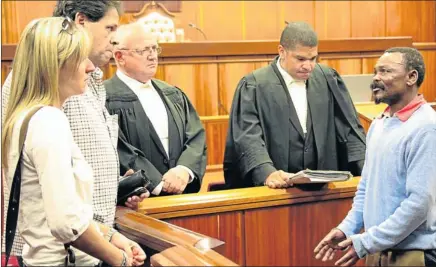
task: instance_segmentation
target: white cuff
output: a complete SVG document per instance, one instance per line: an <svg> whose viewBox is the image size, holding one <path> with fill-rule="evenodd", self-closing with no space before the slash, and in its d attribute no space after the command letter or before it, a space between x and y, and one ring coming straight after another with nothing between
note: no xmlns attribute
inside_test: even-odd
<svg viewBox="0 0 436 267"><path fill-rule="evenodd" d="M163 187L164 182L162 180L154 189L151 193L151 194L156 195L160 195L161 192Z"/></svg>
<svg viewBox="0 0 436 267"><path fill-rule="evenodd" d="M194 180L195 176L193 172L188 167L181 165L177 165L177 167L179 167L187 171L188 172L190 177L189 176L188 184L192 182Z"/></svg>

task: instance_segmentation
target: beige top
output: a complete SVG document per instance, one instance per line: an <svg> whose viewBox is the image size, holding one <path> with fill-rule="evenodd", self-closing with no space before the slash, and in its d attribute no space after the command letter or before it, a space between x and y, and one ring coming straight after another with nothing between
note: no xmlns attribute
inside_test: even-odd
<svg viewBox="0 0 436 267"><path fill-rule="evenodd" d="M64 113L59 109L52 107L44 107L31 118L23 150L23 162L21 172L22 180L18 221L18 230L25 242L22 253L25 264L29 266L58 265L63 265L66 254L63 244L74 241L87 229L93 218L92 203L93 181L92 170L84 159L82 154L73 140L68 121ZM27 112L23 112L22 117L15 126L11 142L11 151L8 157L9 168L5 170L7 185L10 190L16 164L19 158L18 141L21 125ZM92 266L96 264L98 260L76 249L76 266L88 265Z"/></svg>

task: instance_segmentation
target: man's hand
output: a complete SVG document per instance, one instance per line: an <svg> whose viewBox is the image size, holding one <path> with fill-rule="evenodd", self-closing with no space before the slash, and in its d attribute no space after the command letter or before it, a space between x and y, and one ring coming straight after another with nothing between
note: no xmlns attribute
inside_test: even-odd
<svg viewBox="0 0 436 267"><path fill-rule="evenodd" d="M340 230L336 228L334 228L326 235L316 247L314 250L316 260L317 259L321 259L322 257L322 261L332 260L334 258L336 250L340 250L345 249L344 247L338 246L340 242L346 239L346 237L344 233Z"/></svg>
<svg viewBox="0 0 436 267"><path fill-rule="evenodd" d="M125 206L133 210L138 210L139 204L143 200L146 198L148 198L150 196L150 192L146 191L146 192L142 194L139 196L135 196L129 197L125 203Z"/></svg>
<svg viewBox="0 0 436 267"><path fill-rule="evenodd" d="M291 175L290 173L285 172L281 170L273 172L269 175L265 182L265 186L266 185L270 188L274 188L272 189L279 188L286 188L293 185L290 181L289 178Z"/></svg>
<svg viewBox="0 0 436 267"><path fill-rule="evenodd" d="M135 172L134 171L133 169L128 169L130 170L127 170L125 174L122 176L125 177L131 175Z"/></svg>
<svg viewBox="0 0 436 267"><path fill-rule="evenodd" d="M147 198L150 196L150 192L146 191L146 192L142 194L139 196L135 196L129 197L125 203L125 206L131 209L136 210L138 209L139 205L140 202L146 198ZM125 177L133 174L134 172L134 170L132 169L128 169L130 170L127 170L123 177Z"/></svg>
<svg viewBox="0 0 436 267"><path fill-rule="evenodd" d="M179 194L183 193L188 183L189 179L189 173L184 169L180 167L174 167L164 174L162 180L164 183L163 188L162 190L168 193Z"/></svg>
<svg viewBox="0 0 436 267"><path fill-rule="evenodd" d="M142 249L137 243L131 240L130 240L123 235L117 232L112 236L111 242L112 244L121 250L122 250L126 253L127 259L129 263L132 263L132 266L139 266L143 265L146 258L145 252Z"/></svg>
<svg viewBox="0 0 436 267"><path fill-rule="evenodd" d="M337 244L339 247L348 252L343 256L337 261L336 261L335 265L346 266L351 266L355 265L359 258L356 252L351 239L349 238Z"/></svg>

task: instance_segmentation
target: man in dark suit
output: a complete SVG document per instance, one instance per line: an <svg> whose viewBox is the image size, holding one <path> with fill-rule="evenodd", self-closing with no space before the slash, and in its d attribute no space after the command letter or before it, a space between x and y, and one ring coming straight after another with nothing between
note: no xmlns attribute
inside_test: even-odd
<svg viewBox="0 0 436 267"><path fill-rule="evenodd" d="M365 147L365 136L347 88L336 71L316 63L318 52L318 42L317 35L309 25L303 22L294 22L288 24L282 33L278 49L279 55L269 66L256 70L242 78L237 87L233 100L229 123L224 160L224 173L227 187L231 188L267 185L272 188L283 188L289 186L289 175L308 168L315 170L348 170L359 176L363 166Z"/></svg>
<svg viewBox="0 0 436 267"><path fill-rule="evenodd" d="M114 57L118 68L116 74L110 79L104 82L107 92L106 106L111 114L117 114L120 128L118 144L118 150L121 172L130 169L136 170L143 169L151 182L151 195L174 194L198 192L205 172L206 160L205 132L197 113L187 97L181 90L162 81L153 78L156 73L158 62L158 54L162 51L152 34L139 23L134 23L120 27L115 38L116 46L114 50Z"/></svg>

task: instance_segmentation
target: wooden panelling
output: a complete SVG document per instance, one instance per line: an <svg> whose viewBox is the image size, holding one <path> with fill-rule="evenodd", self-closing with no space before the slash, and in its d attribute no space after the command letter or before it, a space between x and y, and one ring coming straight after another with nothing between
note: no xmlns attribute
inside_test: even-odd
<svg viewBox="0 0 436 267"><path fill-rule="evenodd" d="M225 115L229 113L235 88L242 77L255 69L268 65L277 54L277 41L243 41L239 42L182 43L162 44L163 50L160 60L156 78L161 79L182 89L190 99L200 116L206 116ZM350 40L345 39L331 40L321 40L319 46L320 62L335 68L341 74L353 74L368 73L368 69L372 70L374 59L378 58L384 50L392 46L412 46L412 38L395 38L377 38ZM5 65L12 60L15 52L16 45L3 45L2 59ZM103 68L105 79L110 78L116 71L116 65L112 62ZM427 87L426 95L431 95L432 87ZM3 67L3 77L5 77L6 68ZM430 57L433 52L429 52Z"/></svg>
<svg viewBox="0 0 436 267"><path fill-rule="evenodd" d="M279 3L276 1L241 1L243 8L243 14L242 12L241 17L243 28L243 39L246 40L260 40L258 39L271 40L278 39L285 25L285 21L278 21L275 17L266 15L266 13L274 14L278 15L280 13L279 8ZM256 25L256 27L252 27L249 25Z"/></svg>
<svg viewBox="0 0 436 267"><path fill-rule="evenodd" d="M190 230L196 232L215 238L219 238L219 229L215 226L218 225L219 217L218 215L213 214L211 215L205 215L197 216L191 220L189 217L183 218L179 218L165 220L169 223L176 225Z"/></svg>
<svg viewBox="0 0 436 267"><path fill-rule="evenodd" d="M362 58L353 58L351 59L322 59L321 58L320 63L327 65L337 70L341 75L354 74L358 74L362 73Z"/></svg>
<svg viewBox="0 0 436 267"><path fill-rule="evenodd" d="M268 62L250 62L244 63L223 63L219 64L218 69L219 95L221 107L220 110L219 115L228 115L230 111L231 106L235 90L241 78L248 74L256 69L261 67L263 63L268 64ZM265 57L265 61L267 60Z"/></svg>
<svg viewBox="0 0 436 267"><path fill-rule="evenodd" d="M212 237L222 240L227 240L223 250L219 250L223 255L240 265L245 265L244 248L243 239L244 241L244 233L243 212L228 212L216 214L177 218L171 219L167 219L166 222Z"/></svg>
<svg viewBox="0 0 436 267"><path fill-rule="evenodd" d="M280 32L284 27L284 20L289 22L294 21L304 21L312 25L315 25L315 1L278 1L279 9L278 23ZM273 39L277 39L277 37Z"/></svg>
<svg viewBox="0 0 436 267"><path fill-rule="evenodd" d="M314 27L320 39L345 38L351 37L351 16L350 11L351 1L315 1L315 23Z"/></svg>
<svg viewBox="0 0 436 267"><path fill-rule="evenodd" d="M1 82L2 86L5 80L6 80L7 76L9 73L11 69L11 63L7 62L6 63L2 62L1 67Z"/></svg>
<svg viewBox="0 0 436 267"><path fill-rule="evenodd" d="M228 123L228 115L222 116L213 116L201 117L201 120L204 126L206 133L206 141L208 154L207 165L222 164L224 155L225 141L227 133Z"/></svg>
<svg viewBox="0 0 436 267"><path fill-rule="evenodd" d="M420 91L424 96L427 101L432 102L436 102L436 66L436 43L424 43L420 44L416 43L413 45L422 53L426 67L426 72L424 81L421 86Z"/></svg>
<svg viewBox="0 0 436 267"><path fill-rule="evenodd" d="M412 36L415 42L436 42L436 1L386 1L386 36ZM366 23L365 19L363 22ZM417 19L410 19L415 18Z"/></svg>
<svg viewBox="0 0 436 267"><path fill-rule="evenodd" d="M225 5L220 1L199 1L198 6L199 16L196 17L197 26L201 28L205 33L209 40L242 40L246 39L243 34L245 27L242 21L236 23L230 18L237 18L244 19L244 4L240 1L228 1ZM204 40L203 35L195 29L191 28L190 30L185 30L185 35L192 40L202 41ZM221 14L224 16L218 16L215 14ZM193 31L197 35L192 35Z"/></svg>
<svg viewBox="0 0 436 267"><path fill-rule="evenodd" d="M245 216L245 230L246 264L249 266L334 266L334 261L324 263L315 259L313 255L313 250L320 241L320 237L324 235L337 225L344 218L351 207L352 202L350 198L346 200L335 200L319 202L315 205L311 204L304 204L246 211Z"/></svg>
<svg viewBox="0 0 436 267"><path fill-rule="evenodd" d="M376 56L374 57L364 58L362 61L362 74L373 74L374 72L374 68L377 61L379 57L380 56Z"/></svg>
<svg viewBox="0 0 436 267"><path fill-rule="evenodd" d="M385 1L350 1L351 7L351 37L367 37L386 36L386 26Z"/></svg>
<svg viewBox="0 0 436 267"><path fill-rule="evenodd" d="M203 30L207 36L208 40L216 41L221 40L255 40L278 39L284 26L284 21L306 21L312 24L319 35L320 39L331 38L402 36L412 36L416 42L436 42L436 1L417 1L355 1L349 0L347 1L182 1L182 10L174 17L175 26L184 30L186 41L203 41L204 37L199 31L187 25L193 23ZM16 43L22 31L30 20L40 17L51 16L55 1L10 1L2 1L2 43ZM132 13L125 13L121 18L121 23L132 21Z"/></svg>
<svg viewBox="0 0 436 267"><path fill-rule="evenodd" d="M211 115L218 114L218 91L217 84L218 86L217 74L218 70L217 64L179 64L181 65L174 64L174 65L165 65L165 81L182 89L187 95L200 115L206 114Z"/></svg>
<svg viewBox="0 0 436 267"><path fill-rule="evenodd" d="M124 207L117 207L116 218L116 226L119 231L127 237L153 251L146 250L148 254L158 252L166 260L157 266L168 265L168 263L175 263L168 266L236 266L237 264L218 253L223 244L220 240L184 229L178 226L172 225Z"/></svg>
<svg viewBox="0 0 436 267"><path fill-rule="evenodd" d="M224 250L219 252L229 259L243 266L332 266L333 262L324 263L314 259L313 250L318 242L334 227L340 223L350 208L359 178L354 178L349 181L305 188L271 189L264 187L248 188L146 199L140 205L139 212L158 219L163 219L168 222L208 236L218 238L226 243Z"/></svg>

